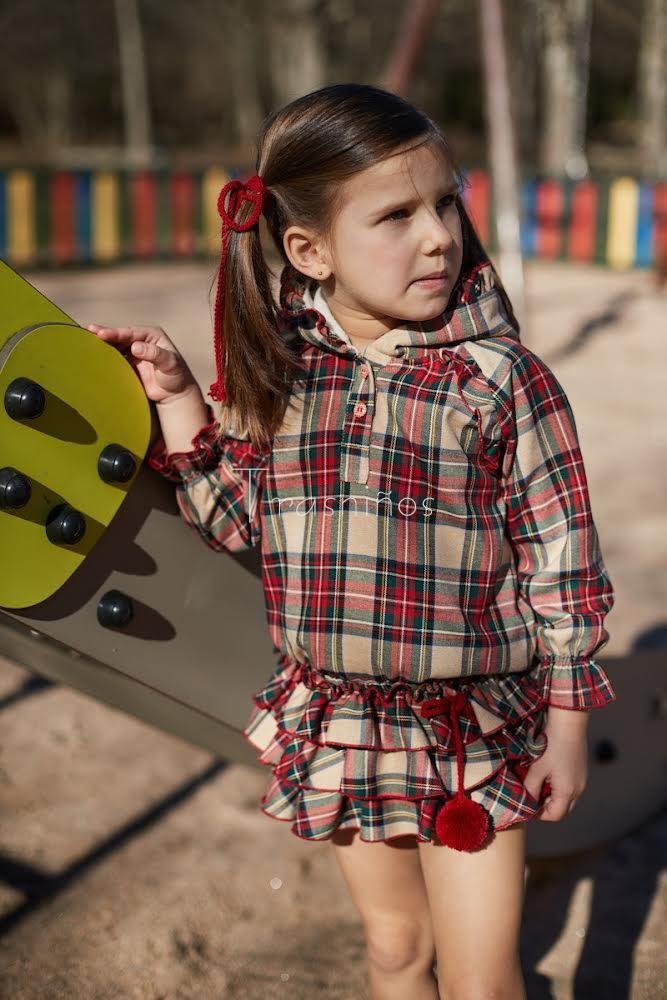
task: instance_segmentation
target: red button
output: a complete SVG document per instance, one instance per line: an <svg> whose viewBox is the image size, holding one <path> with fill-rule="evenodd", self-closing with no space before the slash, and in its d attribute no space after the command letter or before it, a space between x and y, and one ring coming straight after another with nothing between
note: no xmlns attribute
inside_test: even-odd
<svg viewBox="0 0 667 1000"><path fill-rule="evenodd" d="M354 408L354 412L355 416L363 416L366 414L367 410L366 404L362 402L358 402Z"/></svg>
<svg viewBox="0 0 667 1000"><path fill-rule="evenodd" d="M360 372L362 379L364 379L368 378L369 372L368 366L364 365L363 364L360 368Z"/></svg>

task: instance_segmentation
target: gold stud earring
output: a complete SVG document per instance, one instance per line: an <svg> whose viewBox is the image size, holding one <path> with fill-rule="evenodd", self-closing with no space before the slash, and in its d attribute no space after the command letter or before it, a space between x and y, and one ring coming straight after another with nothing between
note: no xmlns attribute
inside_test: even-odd
<svg viewBox="0 0 667 1000"><path fill-rule="evenodd" d="M318 276L322 276L323 272L321 270L319 271L318 272Z"/></svg>

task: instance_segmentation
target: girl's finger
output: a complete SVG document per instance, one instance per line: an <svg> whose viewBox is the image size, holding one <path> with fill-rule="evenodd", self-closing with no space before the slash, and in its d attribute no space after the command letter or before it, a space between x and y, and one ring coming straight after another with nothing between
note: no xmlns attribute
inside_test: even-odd
<svg viewBox="0 0 667 1000"><path fill-rule="evenodd" d="M140 341L136 341L132 343L130 350L132 354L154 362L156 361L160 350L154 345L150 345Z"/></svg>
<svg viewBox="0 0 667 1000"><path fill-rule="evenodd" d="M523 781L524 787L530 796L535 799L539 799L539 789L533 790L526 781Z"/></svg>
<svg viewBox="0 0 667 1000"><path fill-rule="evenodd" d="M158 347L154 344L136 341L131 346L130 351L133 356L150 362L157 368L163 371L167 372L175 367L175 358L173 353Z"/></svg>
<svg viewBox="0 0 667 1000"><path fill-rule="evenodd" d="M97 326L93 327L89 327L91 331L103 340L114 340L114 332L111 327L105 326Z"/></svg>
<svg viewBox="0 0 667 1000"><path fill-rule="evenodd" d="M558 821L564 814L558 805L550 797L544 804L539 813L540 819L544 821Z"/></svg>
<svg viewBox="0 0 667 1000"><path fill-rule="evenodd" d="M548 778L543 774L539 774L539 769L533 765L525 771L522 777L523 784L526 790L534 799L539 800L551 792L551 784Z"/></svg>
<svg viewBox="0 0 667 1000"><path fill-rule="evenodd" d="M95 324L91 324L90 326L96 334L105 339L111 340L118 344L129 346L137 339L133 328L129 327L106 327Z"/></svg>
<svg viewBox="0 0 667 1000"><path fill-rule="evenodd" d="M552 790L546 802L542 813L541 818L550 820L559 821L569 815L576 803L577 799L564 794L560 794L556 791Z"/></svg>

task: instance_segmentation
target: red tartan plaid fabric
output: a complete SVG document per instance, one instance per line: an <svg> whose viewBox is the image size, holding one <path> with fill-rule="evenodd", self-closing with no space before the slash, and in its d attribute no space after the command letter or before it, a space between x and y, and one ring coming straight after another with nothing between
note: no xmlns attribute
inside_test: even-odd
<svg viewBox="0 0 667 1000"><path fill-rule="evenodd" d="M291 823L291 832L306 840L328 840L337 829L359 829L362 840L375 841L411 834L421 841L437 840L435 822L438 812L457 790L458 780L453 729L447 715L424 717L420 707L432 699L457 690L464 704L459 721L464 750L463 778L466 794L490 813L490 833L533 818L542 808L550 786L545 782L539 799L535 799L522 782L527 769L547 748L540 664L531 673L489 676L478 681L430 681L420 685L378 680L344 681L321 673L284 655L266 686L254 695L254 707L243 734L259 752L258 760L272 769L272 777L259 805L268 816Z"/></svg>
<svg viewBox="0 0 667 1000"><path fill-rule="evenodd" d="M149 456L149 465L175 482L177 500L184 519L216 550L261 546L268 625L276 650L323 671L377 678L405 678L411 681L525 672L537 661L547 666L547 704L584 710L607 704L616 698L610 680L593 657L609 640L603 623L615 596L600 550L574 418L563 388L543 361L525 346L507 320L489 264L464 277L456 304L434 321L405 324L380 336L360 354L332 315L321 292L288 266L281 276L280 325L307 364L308 375L295 383L290 406L270 449L259 453L246 438L223 435L214 418L194 437L192 450L167 456L160 436Z"/></svg>
<svg viewBox="0 0 667 1000"><path fill-rule="evenodd" d="M281 275L280 328L306 364L306 374L295 383L287 412L270 448L259 452L245 437L223 433L209 407L210 422L193 438L191 451L167 455L160 435L148 457L149 465L175 483L178 506L186 522L216 551L260 547L268 627L280 665L258 693L244 733L273 773L260 807L304 839L328 839L336 829L358 829L363 840L387 840L406 834L433 841L437 815L459 787L454 735L448 712L421 715L419 705L459 691L466 693L458 719L463 746L464 793L487 811L494 830L535 817L549 788L536 800L522 784L526 770L546 749L545 717L548 705L580 710L603 706L616 698L609 678L594 657L609 639L603 623L615 596L600 550L574 418L563 388L545 363L522 343L506 316L488 264L462 277L454 304L440 317L426 323L406 323L378 337L360 353L337 322L321 292L288 266Z"/></svg>

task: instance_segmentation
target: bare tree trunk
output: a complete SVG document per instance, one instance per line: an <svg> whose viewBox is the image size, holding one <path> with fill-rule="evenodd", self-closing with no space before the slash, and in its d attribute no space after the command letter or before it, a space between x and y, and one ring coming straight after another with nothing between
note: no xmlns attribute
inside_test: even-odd
<svg viewBox="0 0 667 1000"><path fill-rule="evenodd" d="M381 86L397 94L405 95L408 91L416 63L423 50L427 39L428 31L431 26L439 4L438 0L407 0L393 50L390 56L387 67L383 75Z"/></svg>
<svg viewBox="0 0 667 1000"><path fill-rule="evenodd" d="M229 65L230 91L229 98L225 103L225 111L233 110L238 141L241 147L249 149L255 140L258 128L263 116L263 111L259 85L259 69L257 57L258 39L263 39L263 32L253 25L253 18L262 17L261 12L256 8L249 7L246 0L228 0L226 7L226 23L233 26L233 32L238 44L230 45L225 52ZM260 29L266 26L261 24Z"/></svg>
<svg viewBox="0 0 667 1000"><path fill-rule="evenodd" d="M30 150L31 154L57 163L72 141L73 95L72 81L67 65L55 64L44 69L43 74L22 74L18 72L9 72L3 82L2 91L16 123L22 145Z"/></svg>
<svg viewBox="0 0 667 1000"><path fill-rule="evenodd" d="M498 269L520 324L524 311L524 281L520 234L520 206L514 132L511 116L501 0L479 0L479 5L485 90L485 106L495 207L495 220L499 252Z"/></svg>
<svg viewBox="0 0 667 1000"><path fill-rule="evenodd" d="M639 59L639 120L638 139L639 169L644 176L664 178L667 173L667 138L666 131L667 109L667 0L644 0L642 20Z"/></svg>
<svg viewBox="0 0 667 1000"><path fill-rule="evenodd" d="M127 163L140 167L149 165L152 159L150 115L148 102L145 58L142 32L138 9L137 0L115 0L115 11L118 39L124 118Z"/></svg>
<svg viewBox="0 0 667 1000"><path fill-rule="evenodd" d="M539 134L538 109L539 62L536 57L541 45L539 26L538 0L522 0L506 12L512 16L507 22L513 29L512 36L508 33L509 72L513 119L516 123L517 149L520 160L534 170L538 158L537 139Z"/></svg>
<svg viewBox="0 0 667 1000"><path fill-rule="evenodd" d="M319 0L284 0L273 9L270 5L269 27L272 44L266 56L271 60L272 89L276 103L283 104L324 85L324 54L319 37Z"/></svg>
<svg viewBox="0 0 667 1000"><path fill-rule="evenodd" d="M541 152L541 168L546 173L579 178L587 176L589 171L585 152L586 116L590 53L590 40L592 16L592 0L541 0L541 10L544 39L544 107Z"/></svg>

